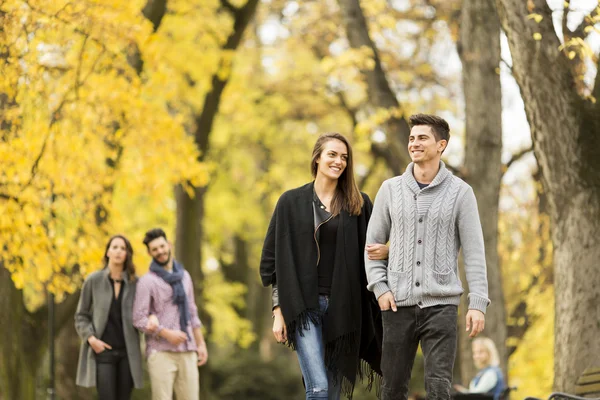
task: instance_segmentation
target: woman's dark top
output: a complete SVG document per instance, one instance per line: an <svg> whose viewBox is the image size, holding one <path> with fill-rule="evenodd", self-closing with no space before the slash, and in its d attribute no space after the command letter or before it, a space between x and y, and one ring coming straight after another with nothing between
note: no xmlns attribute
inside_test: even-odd
<svg viewBox="0 0 600 400"><path fill-rule="evenodd" d="M320 253L320 257L318 265L318 278L319 294L330 296L335 262L336 241L339 222L339 216L331 217L331 214L322 208L318 208L318 211L321 215L323 223L319 227L318 232L318 238Z"/></svg>
<svg viewBox="0 0 600 400"><path fill-rule="evenodd" d="M126 349L123 327L122 316L122 305L123 281L117 297L114 296L115 290L114 291L115 284L114 280L109 277L113 289L112 298L107 324L101 338L102 341L110 345L114 350L119 349Z"/></svg>

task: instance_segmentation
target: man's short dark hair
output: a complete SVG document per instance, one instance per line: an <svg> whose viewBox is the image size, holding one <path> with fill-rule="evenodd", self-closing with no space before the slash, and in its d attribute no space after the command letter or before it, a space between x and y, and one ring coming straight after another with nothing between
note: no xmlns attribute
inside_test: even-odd
<svg viewBox="0 0 600 400"><path fill-rule="evenodd" d="M165 232L160 228L155 228L146 232L145 235L143 242L149 250L149 243L154 240L161 237L165 238L167 241L167 237Z"/></svg>
<svg viewBox="0 0 600 400"><path fill-rule="evenodd" d="M422 114L417 114L410 116L409 121L411 129L415 126L424 125L429 126L432 130L436 141L443 140L449 141L450 136L450 132L449 125L446 120L440 117L434 115Z"/></svg>

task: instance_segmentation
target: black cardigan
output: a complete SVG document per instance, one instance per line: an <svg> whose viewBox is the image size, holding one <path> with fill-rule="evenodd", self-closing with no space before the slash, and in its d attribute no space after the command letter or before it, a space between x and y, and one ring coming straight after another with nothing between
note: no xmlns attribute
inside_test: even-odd
<svg viewBox="0 0 600 400"><path fill-rule="evenodd" d="M380 374L382 328L380 311L373 294L366 289L367 283L364 265L364 251L367 225L372 209L372 204L368 196L363 193L364 203L359 216L353 216L342 210L340 214L332 289L328 311L322 316L318 305L318 272L317 268L318 252L315 238L313 200L314 182L285 192L278 201L267 232L261 257L260 272L264 287L277 283L281 310L286 322L288 345L295 349L296 343L295 334L311 321L316 324L323 324L323 339L325 343L325 360L327 367L342 379L342 392L351 398L356 376L362 377L367 376L370 385L376 377L374 373Z"/></svg>

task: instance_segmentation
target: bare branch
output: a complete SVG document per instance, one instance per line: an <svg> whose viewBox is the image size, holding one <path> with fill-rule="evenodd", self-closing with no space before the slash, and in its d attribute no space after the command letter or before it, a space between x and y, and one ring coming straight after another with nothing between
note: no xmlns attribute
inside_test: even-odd
<svg viewBox="0 0 600 400"><path fill-rule="evenodd" d="M20 199L18 197L14 196L4 193L0 193L0 199L11 200L13 200L17 202L20 202Z"/></svg>
<svg viewBox="0 0 600 400"><path fill-rule="evenodd" d="M233 15L235 16L239 11L239 9L234 6L227 0L220 0L221 5Z"/></svg>
<svg viewBox="0 0 600 400"><path fill-rule="evenodd" d="M599 56L596 65L596 74L594 86L593 90L592 95L595 99L596 103L596 109L600 109L600 58Z"/></svg>
<svg viewBox="0 0 600 400"><path fill-rule="evenodd" d="M369 167L367 171L360 179L358 183L358 187L362 190L365 186L368 180L372 175L376 168L379 162L380 158L378 157L374 157L370 167Z"/></svg>
<svg viewBox="0 0 600 400"><path fill-rule="evenodd" d="M167 0L148 0L147 5L143 8L142 13L153 25L153 30L155 33L158 29L166 13L167 7Z"/></svg>
<svg viewBox="0 0 600 400"><path fill-rule="evenodd" d="M445 162L445 164L446 168L450 171L456 176L462 179L465 179L465 175L462 170L461 167L457 167L452 165L447 162Z"/></svg>
<svg viewBox="0 0 600 400"><path fill-rule="evenodd" d="M567 25L568 17L570 9L570 3L566 1L564 3L562 22L561 20L563 36L565 42L567 41L567 37L569 30L568 26Z"/></svg>
<svg viewBox="0 0 600 400"><path fill-rule="evenodd" d="M103 50L108 52L112 55L116 57L120 56L120 55L109 50L102 41L94 37L88 32L79 28L74 22L67 20L61 17L56 14L50 14L41 9L35 7L30 4L27 0L23 0L26 5L33 11L38 13L46 17L54 19L67 25L71 26L74 32L84 36L88 36L95 43L100 46Z"/></svg>
<svg viewBox="0 0 600 400"><path fill-rule="evenodd" d="M526 155L532 152L533 150L533 146L530 146L530 147L522 149L519 151L513 154L511 158L507 163L503 165L502 170L502 176L509 169L512 164L518 161L524 157Z"/></svg>
<svg viewBox="0 0 600 400"><path fill-rule="evenodd" d="M78 58L79 60L77 67L76 73L75 94L76 98L79 99L79 84L81 75L81 71L83 66L83 62L86 44L89 37L89 35L85 35L84 38Z"/></svg>
<svg viewBox="0 0 600 400"><path fill-rule="evenodd" d="M501 63L505 65L508 68L512 75L512 66L508 61L503 58L501 58Z"/></svg>

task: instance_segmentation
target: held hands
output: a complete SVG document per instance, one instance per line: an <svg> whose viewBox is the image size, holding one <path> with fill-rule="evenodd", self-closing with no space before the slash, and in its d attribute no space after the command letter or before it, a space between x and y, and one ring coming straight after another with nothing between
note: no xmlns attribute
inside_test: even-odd
<svg viewBox="0 0 600 400"><path fill-rule="evenodd" d="M485 317L484 313L478 310L473 309L469 309L466 315L466 331L468 332L470 331L469 337L473 338L477 336L481 332L484 330L485 322Z"/></svg>
<svg viewBox="0 0 600 400"><path fill-rule="evenodd" d="M368 258L371 260L384 260L388 258L389 249L387 245L383 244L367 244L365 248L367 252Z"/></svg>
<svg viewBox="0 0 600 400"><path fill-rule="evenodd" d="M394 296L390 290L382 295L378 298L379 308L380 306L381 311L386 311L392 309L395 313L397 310L396 302Z"/></svg>
<svg viewBox="0 0 600 400"><path fill-rule="evenodd" d="M153 314L148 317L147 327L146 325L146 330L152 333L156 332L159 326L159 322L157 316Z"/></svg>
<svg viewBox="0 0 600 400"><path fill-rule="evenodd" d="M93 351L97 354L101 353L107 349L112 349L112 347L106 343L99 339L98 339L94 336L89 336L88 341L89 345L92 347Z"/></svg>
<svg viewBox="0 0 600 400"><path fill-rule="evenodd" d="M276 307L273 311L274 320L273 325L273 333L278 343L283 343L287 341L287 334L285 322L280 307Z"/></svg>
<svg viewBox="0 0 600 400"><path fill-rule="evenodd" d="M206 344L205 342L202 342L198 344L197 355L198 353L198 366L202 366L206 364L208 360L208 354Z"/></svg>
<svg viewBox="0 0 600 400"><path fill-rule="evenodd" d="M187 341L187 334L184 332L180 330L162 329L159 335L168 341L169 343L177 346Z"/></svg>

